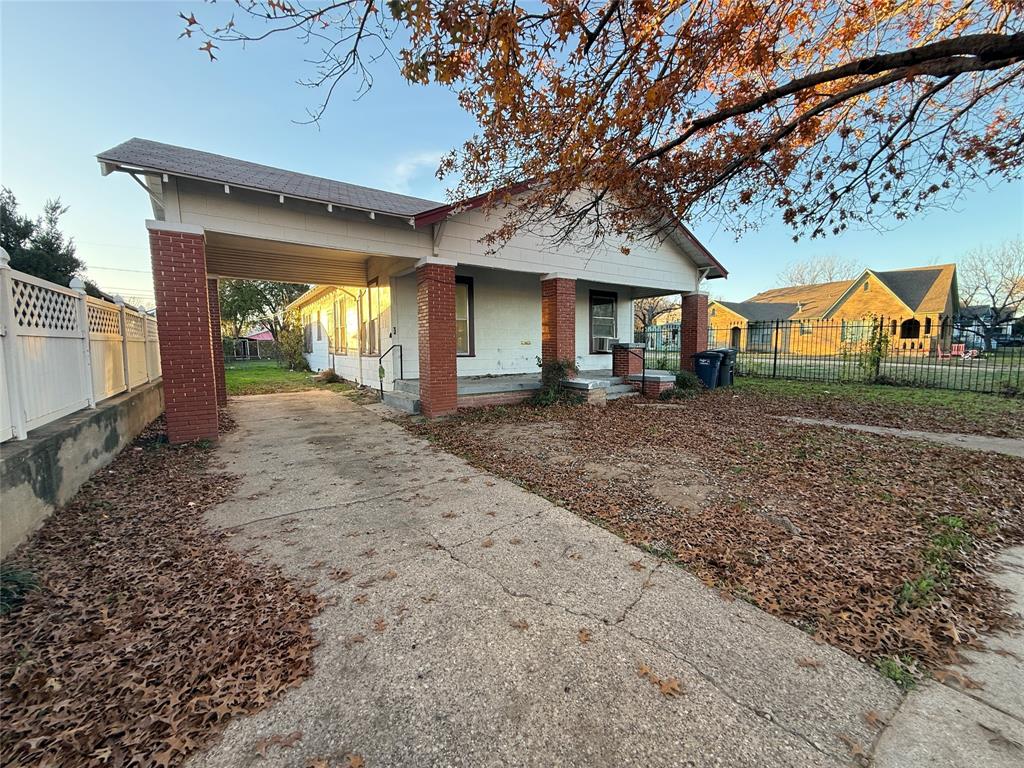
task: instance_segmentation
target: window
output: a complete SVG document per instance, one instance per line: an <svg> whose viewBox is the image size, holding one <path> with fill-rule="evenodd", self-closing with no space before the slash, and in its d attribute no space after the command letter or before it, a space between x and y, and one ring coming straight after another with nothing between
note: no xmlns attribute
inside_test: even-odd
<svg viewBox="0 0 1024 768"><path fill-rule="evenodd" d="M473 282L471 277L456 277L455 290L456 354L462 356L473 356L475 352L473 315Z"/></svg>
<svg viewBox="0 0 1024 768"><path fill-rule="evenodd" d="M303 345L305 353L312 353L312 330L310 317L308 314L303 316Z"/></svg>
<svg viewBox="0 0 1024 768"><path fill-rule="evenodd" d="M932 318L928 316L925 320L924 331L925 336L931 335L932 329Z"/></svg>
<svg viewBox="0 0 1024 768"><path fill-rule="evenodd" d="M379 302L377 280L372 280L361 294L360 306L361 314L360 322L361 330L361 350L363 355L375 355L379 353L378 334Z"/></svg>
<svg viewBox="0 0 1024 768"><path fill-rule="evenodd" d="M865 291L865 292L869 290L869 285L867 281L865 281L863 285L863 291Z"/></svg>
<svg viewBox="0 0 1024 768"><path fill-rule="evenodd" d="M611 353L611 340L617 338L617 294L610 292L590 291L590 353Z"/></svg>
<svg viewBox="0 0 1024 768"><path fill-rule="evenodd" d="M865 320L841 320L841 342L859 342L864 341L868 338L871 328L871 323Z"/></svg>
<svg viewBox="0 0 1024 768"><path fill-rule="evenodd" d="M900 339L916 339L920 338L920 334L921 326L919 321L913 318L903 321L900 327Z"/></svg>
<svg viewBox="0 0 1024 768"><path fill-rule="evenodd" d="M321 315L321 311L318 309L316 312L316 335L317 341L322 341L322 330Z"/></svg>
<svg viewBox="0 0 1024 768"><path fill-rule="evenodd" d="M343 355L347 353L346 343L347 338L345 297L337 299L334 303L333 332L333 346L332 351L336 354Z"/></svg>
<svg viewBox="0 0 1024 768"><path fill-rule="evenodd" d="M800 335L811 335L813 331L813 325L811 321L801 321L799 326L800 330L799 331Z"/></svg>

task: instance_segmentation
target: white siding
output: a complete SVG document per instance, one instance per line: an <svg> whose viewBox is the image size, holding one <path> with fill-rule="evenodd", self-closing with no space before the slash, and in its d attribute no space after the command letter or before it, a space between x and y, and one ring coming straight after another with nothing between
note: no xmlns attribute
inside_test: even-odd
<svg viewBox="0 0 1024 768"><path fill-rule="evenodd" d="M689 292L697 289L698 272L691 259L672 241L639 243L630 243L628 255L619 250L624 241L610 239L589 248L576 248L570 245L553 246L540 235L525 233L516 236L492 255L480 241L501 220L501 212L498 208L492 215L486 215L479 210L465 212L450 219L444 224L438 256L456 260L461 265L472 265L544 274L553 273L577 279L678 292Z"/></svg>

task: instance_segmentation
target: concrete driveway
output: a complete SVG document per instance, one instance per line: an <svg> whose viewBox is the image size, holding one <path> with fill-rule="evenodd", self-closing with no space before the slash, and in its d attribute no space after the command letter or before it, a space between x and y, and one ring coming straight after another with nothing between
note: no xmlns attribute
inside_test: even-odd
<svg viewBox="0 0 1024 768"><path fill-rule="evenodd" d="M817 766L850 765L856 751L869 752L878 734L867 712L888 722L901 700L896 688L867 666L739 600L729 602L685 572L624 543L612 534L508 482L479 471L330 391L233 399L230 410L240 425L217 449L223 468L242 477L234 498L211 511L211 524L239 530L232 542L261 553L298 578L309 578L331 603L315 623L319 639L314 676L262 713L235 721L210 750L191 761L190 766L308 766L320 758L329 766L347 766L349 754L362 756L366 766ZM260 740L302 732L291 747L270 746L264 759L257 751Z"/></svg>

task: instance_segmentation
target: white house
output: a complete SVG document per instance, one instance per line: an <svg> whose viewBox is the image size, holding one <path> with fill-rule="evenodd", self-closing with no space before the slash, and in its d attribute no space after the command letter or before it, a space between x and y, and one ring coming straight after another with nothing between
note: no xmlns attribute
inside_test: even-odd
<svg viewBox="0 0 1024 768"><path fill-rule="evenodd" d="M605 242L592 248L554 247L545 238L523 233L492 253L480 240L503 220L502 209L483 212L484 197L449 205L287 171L199 151L134 138L97 156L103 173L128 172L143 184L152 201L154 219L149 221L157 300L163 340L189 333L218 333L215 281L221 277L263 279L317 284L293 305L310 325L310 364L316 368L333 367L341 376L377 385L379 366L385 368L384 387L413 392L428 417L450 412L461 404L461 382L468 377L537 373L537 359L575 359L582 369L611 371L614 344L631 341L633 298L672 294L683 295L683 362L706 343L706 296L698 292L702 280L726 276L725 270L682 224L623 253L618 242ZM169 422L180 398L185 411L181 438L211 437L210 385L216 398L223 401L222 376L206 352L192 348L172 351L169 344L163 358ZM182 360L181 392L175 387L175 356Z"/></svg>

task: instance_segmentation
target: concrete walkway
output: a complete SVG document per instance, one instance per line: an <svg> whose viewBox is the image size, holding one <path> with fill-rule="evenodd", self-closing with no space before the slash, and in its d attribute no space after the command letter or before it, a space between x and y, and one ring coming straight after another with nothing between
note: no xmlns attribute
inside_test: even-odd
<svg viewBox="0 0 1024 768"><path fill-rule="evenodd" d="M878 426L846 423L828 419L797 417L778 417L784 420L814 426L823 426L938 443L973 451L992 452L1018 457L1024 457L1024 439L1014 438L1004 438L984 435L941 432L930 432Z"/></svg>
<svg viewBox="0 0 1024 768"><path fill-rule="evenodd" d="M313 676L259 715L235 720L214 747L192 760L190 766L307 766L319 758L331 766L347 765L347 754L359 754L368 766L829 766L850 765L854 752L870 752L879 734L870 714L889 722L901 702L897 689L867 666L739 600L728 602L687 573L644 554L602 529L514 485L477 470L332 392L302 393L233 399L231 409L240 426L217 449L223 468L241 476L235 497L211 511L211 524L238 531L230 540L241 549L253 547L296 577L310 578L331 603L315 623L320 644ZM259 740L302 732L292 747L271 746L258 757Z"/></svg>
<svg viewBox="0 0 1024 768"><path fill-rule="evenodd" d="M950 670L955 674L938 677L944 681L929 680L911 693L879 741L873 765L877 768L1020 768L1024 763L1024 632L987 638L985 651L962 653L969 664ZM1024 617L1024 546L1003 552L993 579L1012 594L1014 611Z"/></svg>

